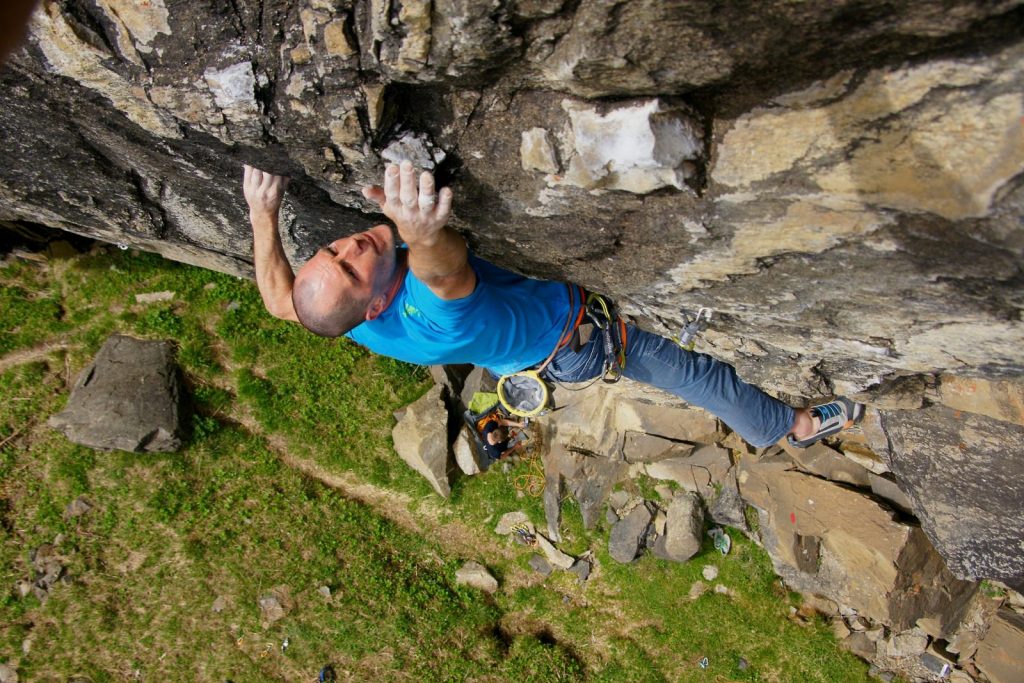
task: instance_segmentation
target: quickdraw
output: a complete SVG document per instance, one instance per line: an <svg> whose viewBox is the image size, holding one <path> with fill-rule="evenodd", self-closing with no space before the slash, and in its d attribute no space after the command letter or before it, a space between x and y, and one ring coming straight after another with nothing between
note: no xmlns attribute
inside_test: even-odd
<svg viewBox="0 0 1024 683"><path fill-rule="evenodd" d="M597 329L601 332L604 357L602 379L606 383L614 383L621 379L626 363L626 326L621 317L617 316L614 307L600 295L591 294L587 296L586 308L587 316Z"/></svg>
<svg viewBox="0 0 1024 683"><path fill-rule="evenodd" d="M683 325L678 336L674 340L683 349L689 351L693 351L698 335L707 328L712 318L712 309L705 307L701 307L697 312L696 316L692 316L686 309L681 309L681 313L683 317Z"/></svg>

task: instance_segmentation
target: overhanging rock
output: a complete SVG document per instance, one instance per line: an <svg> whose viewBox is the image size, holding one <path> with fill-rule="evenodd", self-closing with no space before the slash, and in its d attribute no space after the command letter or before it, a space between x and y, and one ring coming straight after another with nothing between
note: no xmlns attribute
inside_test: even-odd
<svg viewBox="0 0 1024 683"><path fill-rule="evenodd" d="M877 451L885 457L890 468L904 486L922 526L955 575L961 578L993 578L1018 587L1024 580L1024 564L1021 560L1024 543L1024 446L1024 427L1007 421L937 405L923 410L881 412L865 426Z"/></svg>

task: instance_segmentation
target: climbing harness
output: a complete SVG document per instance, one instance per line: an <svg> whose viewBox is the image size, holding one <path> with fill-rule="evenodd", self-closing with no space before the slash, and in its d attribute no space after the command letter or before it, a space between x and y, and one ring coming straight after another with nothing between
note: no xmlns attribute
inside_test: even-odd
<svg viewBox="0 0 1024 683"><path fill-rule="evenodd" d="M624 320L618 316L613 303L600 295L586 293L582 288L575 285L567 285L569 293L569 313L556 346L545 360L534 368L500 377L496 389L500 403L510 414L527 418L541 416L554 409L550 384L543 377L544 371L559 351L567 346L578 352L589 339L589 325L600 332L604 360L601 380L607 383L617 382L622 376L626 361L626 326ZM579 310L575 311L577 299L580 303ZM584 323L584 316L590 322Z"/></svg>
<svg viewBox="0 0 1024 683"><path fill-rule="evenodd" d="M551 407L551 389L540 375L555 356L559 350L570 343L581 321L585 307L581 305L579 313L574 316L575 303L578 297L582 304L583 290L577 286L567 285L569 296L569 311L557 344L545 360L534 369L503 376L499 380L496 389L500 403L509 413L521 417L534 417L546 414Z"/></svg>
<svg viewBox="0 0 1024 683"><path fill-rule="evenodd" d="M681 309L681 313L683 317L683 323L679 335L673 339L683 349L689 351L693 351L698 335L707 328L712 318L712 309L702 306L694 317L685 309Z"/></svg>

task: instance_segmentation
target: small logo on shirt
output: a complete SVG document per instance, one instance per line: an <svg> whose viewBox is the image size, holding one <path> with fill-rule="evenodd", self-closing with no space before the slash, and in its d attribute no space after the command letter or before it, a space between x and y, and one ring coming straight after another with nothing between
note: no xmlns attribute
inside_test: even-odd
<svg viewBox="0 0 1024 683"><path fill-rule="evenodd" d="M420 315L419 309L408 303L404 303L403 315L406 317L412 316L416 316Z"/></svg>

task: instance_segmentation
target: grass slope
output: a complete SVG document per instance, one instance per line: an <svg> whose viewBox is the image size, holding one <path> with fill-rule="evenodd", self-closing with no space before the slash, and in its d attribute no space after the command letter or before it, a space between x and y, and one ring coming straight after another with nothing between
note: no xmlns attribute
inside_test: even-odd
<svg viewBox="0 0 1024 683"><path fill-rule="evenodd" d="M0 585L34 578L30 553L44 543L54 544L71 580L56 585L44 602L6 590L0 600L0 660L16 665L23 681L64 681L75 674L97 681L314 681L321 666L331 662L342 680L487 681L864 681L867 666L838 648L825 623L788 618L797 598L781 588L763 551L736 535L731 555L719 556L709 547L689 564L672 564L649 558L619 566L606 553L607 528L585 533L577 510L567 501L563 548L577 554L593 548L599 565L585 586L563 572L544 580L528 568L529 550L507 545L490 531L499 515L520 508L543 520L540 500L517 494L513 482L528 466L457 481L451 500L441 501L390 449L391 413L423 393L429 384L424 370L370 355L348 342L318 339L266 315L252 283L140 254L100 250L93 254L39 263L13 260L0 269L0 398ZM115 330L143 337L174 339L195 410L187 448L172 456L97 452L70 443L45 426L46 417L64 406L72 379ZM392 493L410 523L400 525L282 462L283 450L324 471ZM466 558L484 561L503 584L494 598L454 585L454 571ZM731 594L708 592L693 601L687 597L704 564L715 564ZM257 600L273 591L289 611L273 624L263 623ZM80 518L65 516L66 505L80 495L94 507ZM171 301L138 305L135 293L174 291Z"/></svg>

